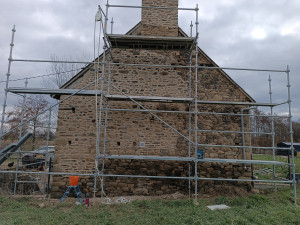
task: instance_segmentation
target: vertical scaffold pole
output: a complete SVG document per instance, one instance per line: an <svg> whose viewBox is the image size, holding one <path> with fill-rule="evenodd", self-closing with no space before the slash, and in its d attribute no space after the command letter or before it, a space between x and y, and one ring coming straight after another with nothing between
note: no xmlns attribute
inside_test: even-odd
<svg viewBox="0 0 300 225"><path fill-rule="evenodd" d="M271 120L271 126L272 142L272 149L273 161L276 161L275 154L275 140L274 123L274 119L273 114L274 116L273 110L273 106L270 107L271 112L270 112L272 117ZM269 80L268 78L269 84L269 91L270 99L270 103L271 105L273 101L272 98L272 80L270 74L269 76ZM274 181L276 177L276 168L274 163L273 165L273 177ZM274 183L274 189L276 192L276 183Z"/></svg>
<svg viewBox="0 0 300 225"><path fill-rule="evenodd" d="M17 158L16 171L14 185L14 195L16 195L17 186L18 180L18 174L20 159L21 154L21 150L22 149L18 148ZM23 131L23 126L25 110L26 94L24 94L23 97L22 107L21 120L21 125L19 129L19 140L21 139ZM28 83L28 79L26 79L25 82L25 88L27 88Z"/></svg>
<svg viewBox="0 0 300 225"><path fill-rule="evenodd" d="M100 5L98 5L98 10L95 17L94 34L94 59L97 59L95 65L94 63L95 79L95 91L99 91L99 78L100 58L100 54L101 38L102 12ZM98 149L100 144L99 141L98 134L99 136L99 127L98 108L98 96L99 95L95 94L95 108L96 126L97 136L96 140L96 144L97 152L95 156L95 163L94 182L94 193L93 197L95 198L96 196L96 192L97 178L99 174L98 167L98 161L97 157L99 153ZM96 32L97 22L99 22L99 29L98 46L97 57L96 54Z"/></svg>
<svg viewBox="0 0 300 225"><path fill-rule="evenodd" d="M197 159L198 139L197 137L198 135L198 106L197 102L198 98L198 57L198 32L199 26L198 15L199 11L198 4L196 6L196 36L197 40L195 42L195 68L196 66L195 73L195 91L194 95L195 95L194 99L195 109L194 111L195 115L195 139L195 177L194 176L195 182L195 203L199 202L198 201L198 190L197 192L198 184L197 186L198 180L198 173L197 168L198 164Z"/></svg>
<svg viewBox="0 0 300 225"><path fill-rule="evenodd" d="M97 188L97 178L99 175L99 167L98 169L99 163L100 144L101 140L101 124L103 108L103 95L105 75L105 69L106 53L107 45L106 47L106 42L104 42L103 51L103 62L102 66L101 83L101 90L100 101L99 108L100 106L99 114L98 125L97 138L96 155L95 166L94 185L94 197L96 196ZM107 0L106 8L105 21L103 32L103 35L105 39L106 37L107 31L108 11L109 4L109 0ZM101 190L101 196L103 196L103 190ZM103 180L103 175L102 178Z"/></svg>
<svg viewBox="0 0 300 225"><path fill-rule="evenodd" d="M109 105L109 100L107 99L105 110L105 124L104 131L103 148L103 156L106 155L106 151L107 133L108 113ZM111 59L112 61L111 57L109 60L108 71L108 76L107 91L107 95L111 94L110 93L110 86L111 68ZM103 197L104 187L104 177L102 177L101 188L101 197ZM105 160L103 157L102 164L102 171L101 169L102 174L104 174L105 166Z"/></svg>
<svg viewBox="0 0 300 225"><path fill-rule="evenodd" d="M98 7L98 11L95 18L94 35L94 59L98 58L97 59L97 63L94 64L95 76L95 88L97 92L99 88L99 79L100 55L101 32L102 12L100 5ZM96 124L97 135L96 144L96 149L97 147L95 158L95 164L94 183L94 193L93 197L95 198L96 196L96 192L97 178L99 174L98 169L98 162L97 155L99 155L99 150L98 152L99 145L100 145L98 136L99 134L99 125L98 110L97 106L98 102L98 96L96 93L95 98L95 104ZM99 23L99 29L98 46L97 57L96 54L96 28L97 20ZM99 12L100 16L97 15Z"/></svg>
<svg viewBox="0 0 300 225"><path fill-rule="evenodd" d="M113 32L114 20L112 16L111 25L111 34L113 34Z"/></svg>
<svg viewBox="0 0 300 225"><path fill-rule="evenodd" d="M6 81L6 85L4 99L2 115L1 123L0 136L0 150L2 146L3 133L4 129L5 114L7 99L8 92L7 91L9 83L9 79L11 74L10 75L12 60L12 53L14 45L14 38L16 30L14 24L12 31L12 36L10 46L10 52L8 60L9 61L8 66L7 75L6 73L7 78Z"/></svg>
<svg viewBox="0 0 300 225"><path fill-rule="evenodd" d="M52 109L50 109L49 112L48 125L47 130L46 147L47 147L45 157L44 172L43 189L43 195L45 195L46 185L46 180L48 172L47 171L47 162L49 155L49 149L50 133L51 123Z"/></svg>
<svg viewBox="0 0 300 225"><path fill-rule="evenodd" d="M288 97L289 115L289 121L290 137L291 145L290 150L292 157L292 162L293 174L293 178L294 196L294 203L297 204L297 200L296 185L295 168L295 159L294 154L293 137L292 120L291 103L291 92L290 75L290 70L288 65L287 67L286 73L287 75L287 81L288 93Z"/></svg>
<svg viewBox="0 0 300 225"><path fill-rule="evenodd" d="M189 135L188 152L188 157L191 157L191 128L192 130L191 124L192 116L191 112L192 108L191 109L191 104L189 104L189 125L188 127L189 131ZM190 99L192 96L191 75L192 77L192 50L189 57L189 90L188 95ZM188 182L189 198L191 198L191 180L190 178ZM188 166L188 173L189 179L191 176L191 164L189 161ZM191 24L191 37L192 35L192 30L193 24Z"/></svg>
<svg viewBox="0 0 300 225"><path fill-rule="evenodd" d="M189 104L189 137L188 152L188 156L190 159L191 155L191 137L192 137L191 133L192 125L191 127L192 117L191 113L192 107L191 109L191 104ZM191 197L191 179L188 180L189 197L190 199ZM191 175L191 164L189 161L188 166L188 176L190 179Z"/></svg>
<svg viewBox="0 0 300 225"><path fill-rule="evenodd" d="M244 120L244 111L250 108L244 108L242 109L241 110L241 127L242 137L243 153L243 160L247 159L246 158L245 140L245 135ZM247 167L245 163L244 166L244 170L247 170Z"/></svg>

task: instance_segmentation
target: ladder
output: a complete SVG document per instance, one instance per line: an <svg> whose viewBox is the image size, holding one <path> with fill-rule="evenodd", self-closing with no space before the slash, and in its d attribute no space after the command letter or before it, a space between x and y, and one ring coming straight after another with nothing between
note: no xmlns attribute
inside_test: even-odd
<svg viewBox="0 0 300 225"><path fill-rule="evenodd" d="M76 194L78 199L79 203L82 203L84 200L83 196L80 189L78 185L76 186L68 186L68 187L66 191L63 195L61 199L60 198L60 202L63 202L67 197L70 192L71 192L72 188L74 188Z"/></svg>

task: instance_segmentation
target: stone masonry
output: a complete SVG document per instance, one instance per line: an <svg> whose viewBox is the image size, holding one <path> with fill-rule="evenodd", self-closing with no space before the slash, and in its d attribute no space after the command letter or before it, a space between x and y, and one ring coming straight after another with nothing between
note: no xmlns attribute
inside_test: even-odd
<svg viewBox="0 0 300 225"><path fill-rule="evenodd" d="M162 156L178 156L187 157L189 144L186 140L146 112L118 111L116 109L131 109L142 110L139 106L130 101L104 101L104 108L108 107L113 110L107 110L107 121L105 155L139 155ZM72 173L95 173L95 166L97 126L96 108L99 108L99 96L96 103L96 97L76 96L60 104L55 154L54 171ZM177 68L141 67L121 65L112 65L108 77L108 65L105 69L105 80L109 80L113 84L109 88L106 81L104 85L105 94L120 95L124 93L132 96L189 97L189 68ZM104 178L104 191L109 196L132 195L158 195L179 192L188 193L188 181L163 179L135 178ZM189 176L189 166L188 162L106 159L99 161L99 172L104 162L104 174L144 175L151 176L174 176L178 177ZM198 89L198 99L202 100L247 102L254 101L226 74L220 70L204 70L199 70ZM112 48L113 63L171 65L189 65L189 55L188 50L153 50L137 48ZM143 9L141 23L128 35L137 34L144 36L171 36L176 37L185 35L178 27L178 11ZM194 104L180 103L158 103L140 102L146 109L167 111L156 114L184 135L189 137L189 115L181 113L169 113L169 111L193 111ZM208 178L250 178L250 172L244 170L243 165L237 164L211 163L199 163L198 170L198 176ZM218 130L241 131L241 120L239 116L227 115L213 115L199 114L197 127L201 130ZM197 132L198 142L202 144L221 145L242 145L242 134L230 133ZM248 186L242 183L233 183L206 181L201 181L198 186L200 193L209 193L235 191L233 187L247 190ZM232 148L203 147L206 158L242 159L242 149ZM89 66L68 82L63 88L79 89L96 80L93 66ZM247 107L246 102L244 106L222 105L199 105L197 110L205 112L228 113L240 113L241 109ZM55 176L52 185L52 197L61 197L69 182L68 176ZM178 7L178 0L143 0L143 6L155 6ZM84 193L93 193L93 177L81 176L79 184ZM208 66L217 66L200 48L198 64ZM100 153L104 151L104 138L105 110L102 110ZM194 96L194 70L192 70L191 85L191 95ZM100 195L100 179L98 179L96 195ZM100 89L100 84L87 88L92 90ZM191 162L191 175L194 175L194 166ZM251 152L247 151L246 158L250 160ZM194 128L194 119L192 115L191 124ZM191 155L194 156L194 149L192 145ZM192 57L193 65L196 57ZM110 59L107 52L106 59ZM195 135L192 130L191 136ZM194 186L192 181L192 192Z"/></svg>
<svg viewBox="0 0 300 225"><path fill-rule="evenodd" d="M178 14L177 10L167 9L156 9L156 10L149 8L143 8L142 10L141 31L141 35L148 36L165 36L174 37L178 36ZM142 0L142 6L161 7L178 8L178 0Z"/></svg>

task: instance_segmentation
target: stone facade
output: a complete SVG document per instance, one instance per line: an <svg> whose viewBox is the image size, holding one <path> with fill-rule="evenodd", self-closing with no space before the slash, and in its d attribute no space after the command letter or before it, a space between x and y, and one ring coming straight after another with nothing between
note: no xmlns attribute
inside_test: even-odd
<svg viewBox="0 0 300 225"><path fill-rule="evenodd" d="M148 113L144 112L120 111L109 110L107 120L105 155L133 155L178 156L187 157L189 145L187 141ZM95 169L97 119L96 110L99 106L99 100L94 97L76 96L60 104L59 110L54 171L58 172L83 173L94 173ZM104 89L106 94L122 95L121 91L127 95L138 96L179 97L189 97L189 69L178 68L142 67L119 65L112 65L110 78L108 74L108 66L105 70L105 78L113 84L109 88L105 81ZM105 193L110 196L131 195L158 195L179 192L188 193L188 181L163 179L105 178L104 189ZM105 159L104 170L105 174L148 175L146 176L188 176L189 170L189 164L185 162L167 161L121 160L111 160ZM246 102L253 100L221 70L199 70L198 91L199 100L230 101ZM112 48L113 63L171 65L189 65L189 55L188 50L164 50L124 49ZM133 31L143 35L178 36L178 15L170 13L166 16L164 10L155 10L143 9L142 23ZM251 177L241 164L200 163L198 167L198 176L208 178L232 178ZM198 129L203 130L218 130L241 131L241 120L239 116L213 115L202 115L198 116ZM212 133L198 132L198 142L202 144L221 145L242 145L242 134L230 133ZM184 135L189 137L189 114L159 112L157 115ZM221 148L205 147L205 158L215 158L242 159L242 149L234 148ZM64 86L64 88L77 89L82 88L95 80L95 73L91 67L80 74ZM140 102L145 108L152 110L177 111L189 111L189 105L185 103L158 103ZM233 190L231 185L223 182L201 181L198 186L200 193L206 193ZM240 113L241 109L247 106L239 106L205 105L198 105L198 111L224 113ZM67 177L56 176L52 185L52 197L61 197L69 182ZM133 102L105 101L103 105L113 109L142 109ZM149 6L159 4L159 6L178 7L178 1L144 0L143 5ZM79 183L84 193L93 193L93 178L81 177ZM214 62L199 49L198 65L216 66ZM104 151L104 138L105 110L102 111L100 153ZM194 71L192 71L191 88L194 97ZM101 87L93 85L87 88L93 90ZM99 169L101 172L103 160L99 160ZM194 175L194 167L192 162L190 174ZM157 18L164 18L166 23L160 23ZM250 159L251 154L247 151L246 159ZM195 156L193 146L190 155ZM174 33L164 27L176 30ZM99 193L100 180L99 179L97 196ZM192 128L194 127L194 118L192 117Z"/></svg>

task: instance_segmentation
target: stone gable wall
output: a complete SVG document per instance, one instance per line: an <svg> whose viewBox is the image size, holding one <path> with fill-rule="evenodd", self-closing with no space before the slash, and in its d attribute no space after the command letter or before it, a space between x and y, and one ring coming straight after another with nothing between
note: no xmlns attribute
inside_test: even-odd
<svg viewBox="0 0 300 225"><path fill-rule="evenodd" d="M106 154L121 155L188 156L188 142L152 116L145 112L130 112L108 111ZM96 141L96 116L95 97L76 96L61 104L59 109L54 171L61 172L93 173L95 169ZM111 68L111 83L128 95L147 96L180 97L188 97L188 80L189 74L187 69L173 69L150 67L119 66L115 65ZM105 193L111 196L126 195L157 195L178 192L187 193L188 186L187 181L171 180L105 178ZM105 174L123 174L161 176L188 176L188 163L182 162L168 161L105 160ZM218 70L199 70L199 100L220 100L243 101L247 98ZM152 51L132 49L113 49L114 63L176 65L188 65L188 54L183 51L164 51L158 50ZM244 171L243 165L237 165L213 163L201 163L198 168L198 176L205 177L224 177L231 178L250 177L249 172ZM198 127L202 130L221 130L240 131L241 127L240 117L219 115L198 115ZM218 145L242 145L241 134L204 133L199 131L198 136L199 143ZM188 114L156 113L164 120L184 135L188 137L188 124L189 118ZM232 148L219 148L205 147L205 157L216 158L242 158L242 149ZM188 105L181 103L142 103L145 107L152 110L189 111ZM199 105L198 111L229 113L240 113L241 106L231 106ZM69 182L67 177L55 177L52 186L52 196L60 198ZM95 71L90 71L69 86L70 89L82 87L95 80ZM202 180L199 184L199 191L205 193L209 191L221 190L220 186L225 184ZM141 109L137 105L131 102L123 102L109 101L109 107L113 109ZM93 178L81 177L79 183L84 193L93 193ZM200 55L199 64L211 64L204 55ZM110 94L122 94L110 86ZM102 126L101 135L101 141L104 135L104 126ZM103 142L100 142L100 152L103 152ZM102 112L102 125L106 114ZM145 147L140 147L140 142L145 142ZM192 147L190 155L194 156L194 148ZM192 71L192 83L194 83L194 71ZM67 109L71 107L75 107L75 112ZM250 152L248 151L246 159L250 159ZM102 159L98 168L102 170ZM194 127L194 120L192 116L192 130ZM87 89L96 89L94 85ZM106 68L106 80L108 69ZM107 90L107 82L104 90ZM104 100L104 106L108 103ZM245 121L246 128L249 125ZM101 194L98 189L97 195Z"/></svg>

